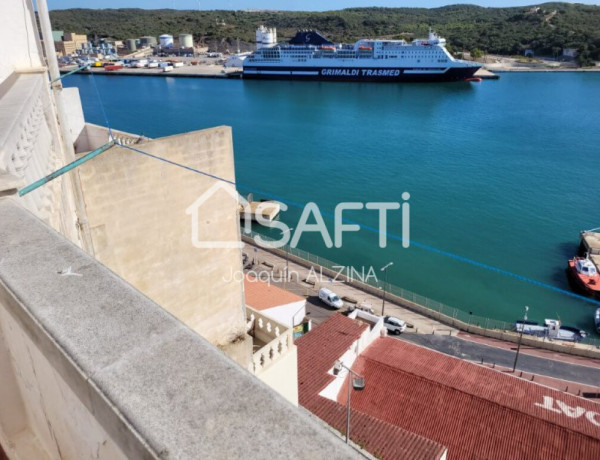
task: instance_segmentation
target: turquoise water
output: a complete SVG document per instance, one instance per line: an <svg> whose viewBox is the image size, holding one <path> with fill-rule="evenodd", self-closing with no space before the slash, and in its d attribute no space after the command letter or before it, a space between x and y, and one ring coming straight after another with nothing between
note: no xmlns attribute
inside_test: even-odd
<svg viewBox="0 0 600 460"><path fill-rule="evenodd" d="M579 231L600 226L600 74L587 73L503 74L500 80L471 84L383 84L243 81L239 80L71 76L64 83L80 87L86 120L105 125L92 77L96 83L112 127L156 137L225 124L233 127L237 183L242 194L246 185L297 202L316 201L322 210L332 214L336 204L343 201L401 201L403 191L411 194L411 240L568 291L565 264L578 247ZM304 234L298 247L347 265L379 267L390 261L389 282L477 315L512 321L522 314L524 304L530 306L530 319L559 318L592 332L595 305L412 245L404 250L398 241L389 241L385 250L378 247L376 235L363 231L345 235L342 249L327 249L315 235ZM363 210L344 213L346 218L377 227L377 212ZM388 232L401 235L401 213L390 213ZM280 218L294 228L301 210L292 208Z"/></svg>

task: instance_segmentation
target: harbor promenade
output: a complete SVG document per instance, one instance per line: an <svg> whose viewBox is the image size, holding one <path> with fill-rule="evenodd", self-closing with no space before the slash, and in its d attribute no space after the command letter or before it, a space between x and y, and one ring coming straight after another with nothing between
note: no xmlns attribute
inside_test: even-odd
<svg viewBox="0 0 600 460"><path fill-rule="evenodd" d="M358 303L370 304L377 315L381 315L383 306L382 291L380 296L367 292L341 280L337 280L325 273L316 264L312 270L289 259L287 261L289 277L289 281L285 281L286 258L251 243L245 238L246 247L242 250L250 260L254 260L251 270L255 275L264 281L268 281L280 287L307 298L307 309L314 326L318 325L336 311L322 303L318 298L318 292L321 287L328 288L337 294L344 302L344 308L340 309L341 312ZM385 306L385 315L395 316L407 322L409 326L406 330L414 333L456 335L460 330L444 324L434 319L420 315L386 299Z"/></svg>
<svg viewBox="0 0 600 460"><path fill-rule="evenodd" d="M407 308L388 297L385 303L385 314L397 317L407 322L409 326L403 334L394 337L447 354L505 373L567 393L596 401L600 401L600 360L568 353L525 345L520 348L520 355L516 372L511 371L517 345L513 341L496 339L461 330ZM309 269L310 263L299 264L291 257L259 247L248 237L243 237L245 244L243 251L247 259L245 271L306 298L306 310L314 328L339 311L327 306L318 299L318 290L322 287L328 287L343 299L345 304L339 313L358 303L370 304L378 315L382 314L383 292L378 296L359 288L353 283L336 280L324 273L316 263ZM596 348L589 345L579 345L577 347ZM284 278L287 265L289 278Z"/></svg>
<svg viewBox="0 0 600 460"><path fill-rule="evenodd" d="M340 296L345 304L344 309L362 303L370 305L378 316L383 313L383 290L357 280L349 280L326 268L332 262L311 257L303 258L285 251L258 247L250 237L243 236L243 240L246 245L243 250L249 261L254 261L251 270L265 281L269 280L274 284L307 298L307 310L315 326L336 312L323 304L318 298L318 290L322 287L327 287ZM407 322L408 326L406 333L412 333L451 336L493 347L515 350L520 335L511 330L510 323L467 315L460 311L393 286L387 286L385 306L385 315L395 316ZM592 339L589 343L576 343L544 340L534 337L524 335L522 339L521 353L529 354L547 359L563 361L575 364L593 366L599 364L600 350L596 340ZM289 279L285 282L285 269L288 265ZM403 296L393 295L399 291L403 292Z"/></svg>

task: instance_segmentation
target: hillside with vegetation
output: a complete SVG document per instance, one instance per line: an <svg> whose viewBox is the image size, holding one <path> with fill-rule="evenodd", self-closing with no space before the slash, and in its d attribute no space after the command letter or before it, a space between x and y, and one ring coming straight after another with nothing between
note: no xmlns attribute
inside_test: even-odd
<svg viewBox="0 0 600 460"><path fill-rule="evenodd" d="M120 9L79 9L55 10L50 12L53 29L84 33L93 38L126 39L149 35L192 33L195 39L213 47L233 47L237 40L249 47L254 41L255 30L260 24L277 28L279 41L289 39L299 29L318 29L337 42L353 41L363 37L394 38L408 38L425 36L430 26L447 39L451 51L482 50L488 53L508 55L522 55L525 49L531 49L538 55L558 56L564 48L574 48L579 51L582 64L589 64L593 60L600 60L600 6L563 3L546 3L529 7L487 8L471 5L455 5L438 8L354 8L336 11L317 12L261 11L230 11L224 10L206 11Z"/></svg>

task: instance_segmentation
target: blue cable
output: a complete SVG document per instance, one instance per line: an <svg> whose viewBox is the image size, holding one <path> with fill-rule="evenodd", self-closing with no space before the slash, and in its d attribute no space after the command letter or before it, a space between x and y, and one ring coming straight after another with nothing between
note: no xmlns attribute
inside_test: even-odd
<svg viewBox="0 0 600 460"><path fill-rule="evenodd" d="M115 140L115 138L112 132L108 118L102 100L100 92L96 84L93 71L90 72L92 82L96 92L100 105L101 109L109 134L110 140Z"/></svg>

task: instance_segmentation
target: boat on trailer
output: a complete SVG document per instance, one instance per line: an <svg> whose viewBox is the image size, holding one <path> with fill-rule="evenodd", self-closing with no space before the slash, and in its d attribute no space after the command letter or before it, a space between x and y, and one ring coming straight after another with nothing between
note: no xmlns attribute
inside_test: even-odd
<svg viewBox="0 0 600 460"><path fill-rule="evenodd" d="M538 337L547 338L551 340L561 340L565 341L578 342L588 336L587 332L574 327L566 326L562 326L561 321L553 319L545 319L543 325L533 321L528 321L518 320L515 322L514 329L517 332Z"/></svg>

